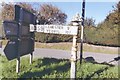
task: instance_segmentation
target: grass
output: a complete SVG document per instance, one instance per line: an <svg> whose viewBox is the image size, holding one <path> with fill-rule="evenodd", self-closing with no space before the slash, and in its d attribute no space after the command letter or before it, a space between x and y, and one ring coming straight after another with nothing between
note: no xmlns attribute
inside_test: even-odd
<svg viewBox="0 0 120 80"><path fill-rule="evenodd" d="M16 61L14 60L10 61L6 61L8 60L3 56L0 55L0 65L2 65L2 68L0 68L2 72L1 77L4 78L32 78L30 79L34 78L38 78L36 79L43 78L70 78L70 61L68 60L62 59L46 58L38 59L34 59L33 63L31 64L29 64L29 58L27 57L22 57L21 60L21 67L19 75L18 73L17 75L15 71L16 67ZM118 78L118 66L113 66L105 64L104 65L102 64L94 63L83 61L82 67L81 68L78 60L77 65L77 78L82 78L90 80L90 79L95 78L97 80L100 78L100 79L101 80L101 78Z"/></svg>

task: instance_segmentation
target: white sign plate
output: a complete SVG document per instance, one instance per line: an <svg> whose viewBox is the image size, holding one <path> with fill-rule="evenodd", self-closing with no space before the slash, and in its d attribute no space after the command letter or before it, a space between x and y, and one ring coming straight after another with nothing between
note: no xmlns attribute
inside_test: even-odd
<svg viewBox="0 0 120 80"><path fill-rule="evenodd" d="M36 32L50 33L55 34L64 34L73 35L77 35L78 31L78 26L70 26L56 25L36 25ZM31 32L34 30L30 30ZM34 26L29 26L32 27ZM31 29L31 28L30 27L30 29Z"/></svg>
<svg viewBox="0 0 120 80"><path fill-rule="evenodd" d="M35 29L33 28L35 28L33 24L30 24L30 32L34 32Z"/></svg>

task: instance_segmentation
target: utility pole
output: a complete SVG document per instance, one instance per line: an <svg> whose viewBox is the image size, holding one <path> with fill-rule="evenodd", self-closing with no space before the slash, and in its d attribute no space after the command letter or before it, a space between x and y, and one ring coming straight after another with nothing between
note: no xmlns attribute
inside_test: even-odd
<svg viewBox="0 0 120 80"><path fill-rule="evenodd" d="M80 42L81 40L80 49L80 63L81 65L82 61L83 56L82 58L83 54L83 41L84 29L84 23L85 11L85 0L83 0L82 7L82 18L81 31L81 36L80 40L81 38Z"/></svg>

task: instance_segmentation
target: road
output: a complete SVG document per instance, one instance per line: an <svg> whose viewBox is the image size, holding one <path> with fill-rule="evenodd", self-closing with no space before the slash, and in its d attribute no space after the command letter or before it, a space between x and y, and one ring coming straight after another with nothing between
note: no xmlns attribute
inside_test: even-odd
<svg viewBox="0 0 120 80"><path fill-rule="evenodd" d="M51 58L64 59L70 59L71 53L71 51L60 50L52 49L47 49L39 48L35 48L35 52L34 50L33 55L34 53L33 57L36 58L42 58L47 57ZM83 54L83 58L87 58L90 57L88 58L93 57L91 58L95 60L95 61L99 63L108 62L112 60L116 57L118 57L118 54L108 54L98 53L88 52L84 52ZM115 61L110 64L118 65L118 62L116 61ZM2 53L4 56L3 49L4 48L0 49L1 52L0 53ZM77 54L78 60L79 58L79 51Z"/></svg>
<svg viewBox="0 0 120 80"><path fill-rule="evenodd" d="M46 49L36 48L34 52L34 57L38 57L36 58L43 57L41 58L46 57L52 58L63 59L70 59L71 53L70 55L71 51L60 50L52 49ZM98 53L88 52L84 52L83 54L83 58L92 57L95 61L99 63L108 62L112 60L116 57L118 57L118 54L108 54ZM114 62L111 63L117 65L118 65L118 62L114 61ZM79 58L79 51L77 54L78 60Z"/></svg>

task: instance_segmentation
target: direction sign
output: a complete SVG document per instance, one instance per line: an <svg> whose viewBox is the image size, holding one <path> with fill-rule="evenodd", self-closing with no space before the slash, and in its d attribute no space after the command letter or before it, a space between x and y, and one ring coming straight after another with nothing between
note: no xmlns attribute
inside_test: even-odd
<svg viewBox="0 0 120 80"><path fill-rule="evenodd" d="M29 28L29 26L25 24L23 24L19 25L19 23L14 21L4 21L3 23L5 34L7 38L16 37L18 37L18 35L23 36L31 37L32 36L30 35L35 33L30 33Z"/></svg>
<svg viewBox="0 0 120 80"><path fill-rule="evenodd" d="M17 58L18 54L21 56L26 55L34 51L34 40L33 40L30 38L24 38L19 41L20 40L12 40L8 41L7 45L5 47L4 52L8 60L12 60L16 58Z"/></svg>
<svg viewBox="0 0 120 80"><path fill-rule="evenodd" d="M19 24L17 22L13 21L4 21L3 24L6 37L8 38L12 36L18 36L18 32Z"/></svg>
<svg viewBox="0 0 120 80"><path fill-rule="evenodd" d="M18 49L17 51L18 48L17 43L18 45L18 41L14 40L15 41L11 40L9 42L8 40L7 46L6 44L4 51L5 55L9 61L10 60L11 60L16 58L18 54Z"/></svg>
<svg viewBox="0 0 120 80"><path fill-rule="evenodd" d="M23 8L18 5L15 5L15 19L14 20L19 23L19 36L24 37L30 37L32 36L30 35L35 33L30 33L29 28L29 24L34 24L35 26L36 20L36 16L34 14L27 10Z"/></svg>
<svg viewBox="0 0 120 80"><path fill-rule="evenodd" d="M15 21L24 23L29 24L35 24L36 20L36 16L34 14L27 10L23 8L18 5L15 5Z"/></svg>
<svg viewBox="0 0 120 80"><path fill-rule="evenodd" d="M36 25L36 31L39 32L47 33L60 34L74 35L77 35L78 31L78 26L70 26L56 25ZM35 31L33 25L30 25L30 30L31 32Z"/></svg>
<svg viewBox="0 0 120 80"><path fill-rule="evenodd" d="M35 26L36 16L32 13L30 12L25 9L20 7L21 6L15 5L15 20L13 21L4 21L3 24L5 32L6 37L9 38L10 42L9 40L4 50L4 52L8 60L10 60L14 59L18 57L18 55L22 56L33 52L34 50L34 32L30 32L29 29L29 27L30 29L29 24L34 24Z"/></svg>
<svg viewBox="0 0 120 80"><path fill-rule="evenodd" d="M29 26L25 24L21 24L19 27L19 35L23 37L23 36L26 37L30 37L30 33L31 34L29 30Z"/></svg>

